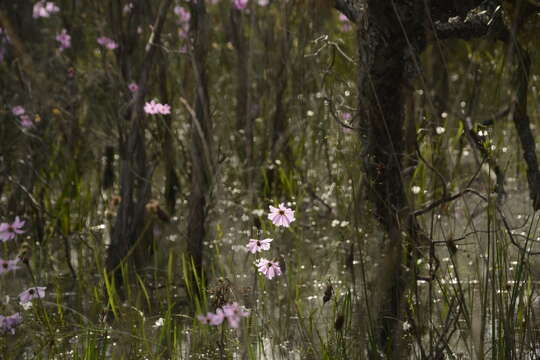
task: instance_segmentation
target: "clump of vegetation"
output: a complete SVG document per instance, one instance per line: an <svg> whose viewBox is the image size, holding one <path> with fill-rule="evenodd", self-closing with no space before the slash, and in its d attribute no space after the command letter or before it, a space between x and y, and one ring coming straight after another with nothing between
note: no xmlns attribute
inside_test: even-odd
<svg viewBox="0 0 540 360"><path fill-rule="evenodd" d="M392 359L530 359L540 357L539 237L540 175L534 135L540 123L538 100L538 5L533 1L476 0L436 2L420 0L182 0L90 2L27 0L0 3L0 359Z"/></svg>

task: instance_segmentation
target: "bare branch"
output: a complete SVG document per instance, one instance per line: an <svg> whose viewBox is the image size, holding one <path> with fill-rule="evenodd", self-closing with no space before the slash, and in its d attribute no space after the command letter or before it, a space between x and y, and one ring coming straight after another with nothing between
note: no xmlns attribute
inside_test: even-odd
<svg viewBox="0 0 540 360"><path fill-rule="evenodd" d="M434 26L437 39L443 39L456 38L468 40L474 38L482 37L488 35L495 39L504 40L508 38L508 33L504 25L502 18L502 8L498 1L494 0L492 1L486 1L476 8L470 10L464 18L457 16L451 17L446 21L435 21Z"/></svg>

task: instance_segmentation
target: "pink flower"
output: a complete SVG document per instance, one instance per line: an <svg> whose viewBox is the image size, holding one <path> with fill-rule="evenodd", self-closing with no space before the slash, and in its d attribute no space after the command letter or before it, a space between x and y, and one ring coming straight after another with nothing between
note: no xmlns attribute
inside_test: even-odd
<svg viewBox="0 0 540 360"><path fill-rule="evenodd" d="M17 215L14 222L10 224L8 223L1 223L0 226L0 241L6 241L11 240L15 238L17 234L21 234L25 232L26 231L21 230L25 223L25 221L21 221Z"/></svg>
<svg viewBox="0 0 540 360"><path fill-rule="evenodd" d="M30 118L28 115L21 115L20 118L20 124L22 127L27 129L30 128L34 127L34 123Z"/></svg>
<svg viewBox="0 0 540 360"><path fill-rule="evenodd" d="M186 23L190 21L191 15L189 11L184 8L180 6L176 6L174 9L174 13L179 16L179 22L182 23Z"/></svg>
<svg viewBox="0 0 540 360"><path fill-rule="evenodd" d="M43 1L40 1L34 5L33 10L33 18L48 17L51 15L48 13L43 5Z"/></svg>
<svg viewBox="0 0 540 360"><path fill-rule="evenodd" d="M352 115L348 112L343 112L342 114L341 112L341 117L343 121L347 121L347 122L351 120L352 119Z"/></svg>
<svg viewBox="0 0 540 360"><path fill-rule="evenodd" d="M6 273L12 271L19 269L19 267L17 265L19 261L19 260L17 257L16 259L10 260L6 260L0 259L0 274Z"/></svg>
<svg viewBox="0 0 540 360"><path fill-rule="evenodd" d="M278 262L272 261L262 258L256 262L256 266L258 267L258 271L265 275L268 279L272 280L271 279L276 276L280 276L281 274L282 273Z"/></svg>
<svg viewBox="0 0 540 360"><path fill-rule="evenodd" d="M217 308L215 313L208 312L206 315L198 315L197 318L202 324L207 324L215 326L221 325L226 317L230 327L237 328L239 325L242 317L247 317L251 313L236 302L231 304L226 304L221 308Z"/></svg>
<svg viewBox="0 0 540 360"><path fill-rule="evenodd" d="M145 103L144 109L145 113L150 114L152 115L157 113L156 108L156 103L153 99L152 101L148 102Z"/></svg>
<svg viewBox="0 0 540 360"><path fill-rule="evenodd" d="M294 211L289 208L285 207L283 203L280 203L278 208L274 207L270 205L269 207L270 211L270 214L268 214L268 219L272 221L274 225L278 226L289 227L291 222L295 221Z"/></svg>
<svg viewBox="0 0 540 360"><path fill-rule="evenodd" d="M274 240L270 238L265 239L261 240L255 239L250 239L248 244L246 245L248 249L248 251L254 254L263 250L269 250L270 248L270 243Z"/></svg>
<svg viewBox="0 0 540 360"><path fill-rule="evenodd" d="M258 0L258 5L262 7L264 7L268 5L269 4L269 0Z"/></svg>
<svg viewBox="0 0 540 360"><path fill-rule="evenodd" d="M340 13L338 17L339 21L344 22L348 22L349 20L346 15L345 15L341 13Z"/></svg>
<svg viewBox="0 0 540 360"><path fill-rule="evenodd" d="M184 8L180 6L176 6L174 10L175 14L177 14L179 18L178 23L180 26L178 30L178 34L180 38L185 39L187 39L189 35L189 31L190 25L189 23L191 16L190 12Z"/></svg>
<svg viewBox="0 0 540 360"><path fill-rule="evenodd" d="M42 0L36 3L33 8L33 18L38 18L42 17L47 18L52 14L59 12L60 9L52 2L46 2Z"/></svg>
<svg viewBox="0 0 540 360"><path fill-rule="evenodd" d="M350 23L343 23L341 26L341 30L344 32L348 32L352 30L352 27Z"/></svg>
<svg viewBox="0 0 540 360"><path fill-rule="evenodd" d="M197 318L202 324L210 324L210 322L214 314L210 312L209 312L205 315L198 315Z"/></svg>
<svg viewBox="0 0 540 360"><path fill-rule="evenodd" d="M353 29L349 20L344 14L340 14L339 16L339 20L342 22L341 28L343 32L347 32Z"/></svg>
<svg viewBox="0 0 540 360"><path fill-rule="evenodd" d="M47 2L45 6L46 11L50 14L56 13L60 10L58 6L57 6L52 2Z"/></svg>
<svg viewBox="0 0 540 360"><path fill-rule="evenodd" d="M128 85L128 89L133 93L137 92L139 88L137 84L134 82L133 82Z"/></svg>
<svg viewBox="0 0 540 360"><path fill-rule="evenodd" d="M160 103L156 104L156 108L157 112L164 115L169 114L170 114L170 109L171 109L169 105L165 104L158 104Z"/></svg>
<svg viewBox="0 0 540 360"><path fill-rule="evenodd" d="M181 39L187 39L189 36L189 25L183 24L178 30L178 34Z"/></svg>
<svg viewBox="0 0 540 360"><path fill-rule="evenodd" d="M233 0L233 3L236 9L241 10L243 10L247 8L248 2L250 0Z"/></svg>
<svg viewBox="0 0 540 360"><path fill-rule="evenodd" d="M6 317L1 315L0 316L0 334L8 333L14 334L15 332L15 328L22 323L22 318L19 312L14 314Z"/></svg>
<svg viewBox="0 0 540 360"><path fill-rule="evenodd" d="M203 324L207 324L215 326L222 324L223 321L225 317L223 310L221 308L217 308L215 313L208 312L206 315L198 315L197 317L199 321Z"/></svg>
<svg viewBox="0 0 540 360"><path fill-rule="evenodd" d="M107 49L112 50L116 49L118 46L114 41L110 41L110 42L106 44Z"/></svg>
<svg viewBox="0 0 540 360"><path fill-rule="evenodd" d="M222 324L223 321L225 316L223 311L221 308L217 308L215 314L210 313L208 314L210 318L209 319L209 324L212 325L216 326Z"/></svg>
<svg viewBox="0 0 540 360"><path fill-rule="evenodd" d="M60 44L59 50L62 51L66 49L71 47L71 36L68 34L66 29L63 29L61 33L56 36L56 39Z"/></svg>
<svg viewBox="0 0 540 360"><path fill-rule="evenodd" d="M26 113L25 115L25 110L22 106L18 105L12 108L12 112L15 116L19 116L20 121L20 125L25 128L29 128L34 126L34 124L30 118Z"/></svg>
<svg viewBox="0 0 540 360"><path fill-rule="evenodd" d="M110 50L113 50L117 48L118 46L116 42L109 38L104 36L102 36L97 39L98 44L105 47Z"/></svg>
<svg viewBox="0 0 540 360"><path fill-rule="evenodd" d="M102 37L97 38L97 42L99 45L106 46L106 45L110 40L111 42L111 39L104 36L100 36Z"/></svg>
<svg viewBox="0 0 540 360"><path fill-rule="evenodd" d="M246 317L249 316L250 312L244 308L238 305L239 304L235 302L231 304L227 304L222 307L225 317L226 317L230 327L234 328L238 328L242 317Z"/></svg>
<svg viewBox="0 0 540 360"><path fill-rule="evenodd" d="M165 115L170 114L171 108L169 105L165 104L156 103L153 99L149 102L145 103L144 109L145 113L152 115L159 114Z"/></svg>
<svg viewBox="0 0 540 360"><path fill-rule="evenodd" d="M20 304L24 304L27 303L36 298L43 298L45 297L45 293L46 287L34 287L26 290L19 294L19 296Z"/></svg>
<svg viewBox="0 0 540 360"><path fill-rule="evenodd" d="M25 109L21 106L19 105L12 107L12 111L13 115L18 116L23 115L25 113Z"/></svg>

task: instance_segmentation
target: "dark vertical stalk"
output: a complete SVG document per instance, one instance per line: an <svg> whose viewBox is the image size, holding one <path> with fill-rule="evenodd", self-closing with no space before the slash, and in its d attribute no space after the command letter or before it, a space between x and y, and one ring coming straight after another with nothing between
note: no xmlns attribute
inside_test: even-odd
<svg viewBox="0 0 540 360"><path fill-rule="evenodd" d="M145 217L145 206L150 198L152 169L148 166L146 153L145 130L146 123L143 110L144 99L147 91L150 72L154 62L155 53L159 42L165 19L172 0L164 0L161 4L154 26L154 31L146 48L139 79L139 89L136 93L125 116L127 139L123 137L119 138L120 165L120 189L121 201L111 234L111 244L107 252L106 266L108 271L114 275L118 286L122 285L122 280L119 268L122 263L130 255L130 248L137 245L146 234Z"/></svg>
<svg viewBox="0 0 540 360"><path fill-rule="evenodd" d="M213 163L212 152L212 122L210 117L206 60L208 55L208 42L209 21L204 0L190 3L191 13L191 24L190 29L193 46L191 57L196 84L195 105L191 121L190 133L191 141L190 147L191 161L191 191L188 200L188 206L187 253L200 277L203 268L203 243L206 237L207 229L206 225L207 221L209 198L211 192Z"/></svg>
<svg viewBox="0 0 540 360"><path fill-rule="evenodd" d="M103 170L102 181L101 185L103 190L109 189L113 187L115 178L114 177L114 147L108 144L105 148L105 166Z"/></svg>
<svg viewBox="0 0 540 360"><path fill-rule="evenodd" d="M248 123L248 103L249 73L248 64L249 48L248 40L243 31L243 13L231 6L230 15L231 40L236 52L235 70L236 76L236 131L239 133L244 133L244 138L239 142L240 146L239 153L241 159L249 161L249 155L251 152L247 131L250 127Z"/></svg>
<svg viewBox="0 0 540 360"><path fill-rule="evenodd" d="M411 215L411 207L405 193L405 185L402 176L402 164L405 147L404 124L405 120L404 111L406 98L411 95L406 86L406 69L410 66L411 56L415 56L408 39L422 36L422 23L414 1L390 1L368 0L363 20L358 29L358 40L360 60L359 83L359 102L362 120L360 135L364 145L364 165L367 178L368 193L373 206L374 215L387 234L388 240L383 251L384 257L375 276L378 280L375 295L375 328L373 332L375 345L380 348L388 359L401 359L407 348L402 343L402 332L401 325L404 318L405 292L411 280L412 271L406 272L404 268L412 266L412 255L421 235L421 230L417 222ZM380 358L379 350L371 348L369 358Z"/></svg>
<svg viewBox="0 0 540 360"><path fill-rule="evenodd" d="M167 210L170 214L174 213L176 205L176 200L180 185L175 165L176 161L174 146L173 132L171 127L172 123L172 118L170 115L166 115L160 125L160 133L162 140L162 153L164 158L165 176L165 182L164 197L166 202ZM160 98L162 102L169 104L170 100L169 92L167 86L167 64L165 54L161 51L161 62L159 68L160 90Z"/></svg>
<svg viewBox="0 0 540 360"><path fill-rule="evenodd" d="M238 154L241 161L245 163L246 174L244 178L249 192L250 202L254 201L255 156L254 143L254 121L256 116L257 108L251 101L252 98L250 89L251 71L250 35L246 35L244 29L244 16L242 12L232 7L230 11L230 24L231 40L236 52L235 70L236 78L236 130L241 139L238 143ZM255 14L251 14L251 21L250 25L253 29L253 23L255 19Z"/></svg>
<svg viewBox="0 0 540 360"><path fill-rule="evenodd" d="M514 107L512 117L521 145L523 152L523 157L527 166L527 177L529 189L529 194L533 207L535 211L540 209L540 174L538 162L535 149L536 145L530 126L530 120L527 113L528 94L529 78L531 61L528 53L517 41L513 35L512 49L515 66L514 75Z"/></svg>
<svg viewBox="0 0 540 360"><path fill-rule="evenodd" d="M274 78L274 83L273 104L275 108L270 120L269 151L269 160L273 162L278 156L283 156L283 167L291 167L292 155L287 137L288 129L287 118L288 106L286 97L289 84L289 78L292 76L290 70L290 40L287 31L283 31L279 34L269 34L270 40L268 47L268 51L274 52L276 56L272 62ZM277 169L273 168L267 170L268 187L271 195L280 197L282 190L278 183ZM288 21L286 15L283 15L283 24L287 27Z"/></svg>

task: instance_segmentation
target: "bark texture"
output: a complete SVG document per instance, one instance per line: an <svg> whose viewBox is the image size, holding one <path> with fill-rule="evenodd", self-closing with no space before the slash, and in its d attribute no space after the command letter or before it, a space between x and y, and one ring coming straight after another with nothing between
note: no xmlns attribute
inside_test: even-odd
<svg viewBox="0 0 540 360"><path fill-rule="evenodd" d="M513 112L512 117L520 142L523 153L523 157L527 167L527 177L529 189L529 196L532 201L533 210L540 210L540 173L536 151L536 145L534 137L530 127L530 120L527 112L528 102L528 92L531 60L527 51L518 41L518 35L521 26L527 17L531 15L530 8L526 7L524 1L518 1L516 7L513 22L513 27L509 33L503 40L506 40L513 56L513 77L514 97L512 101Z"/></svg>
<svg viewBox="0 0 540 360"><path fill-rule="evenodd" d="M423 34L422 16L415 1L385 1L373 0L366 3L365 12L358 30L358 42L360 59L359 98L362 125L360 133L364 146L365 171L368 179L368 185L375 216L388 235L388 240L384 249L384 255L376 275L377 281L374 300L370 307L376 310L372 333L378 349L371 349L369 357L378 357L381 349L387 358L394 359L402 358L404 349L401 343L401 326L403 318L404 294L410 280L410 273L404 268L409 266L413 248L419 241L420 229L413 216L411 207L407 199L402 174L402 161L405 148L404 139L404 108L410 87L405 86L407 82L407 70L414 65L416 53L409 39L421 38Z"/></svg>
<svg viewBox="0 0 540 360"><path fill-rule="evenodd" d="M139 89L132 100L131 106L125 116L124 126L127 130L120 137L119 141L120 163L120 189L121 201L111 233L111 243L107 252L106 267L109 273L114 276L118 287L123 283L119 268L130 256L137 247L142 246L146 248L150 245L152 233L148 227L145 217L147 203L150 199L151 189L151 179L152 169L147 162L146 145L144 134L145 128L145 119L143 109L144 98L146 94L149 75L154 63L156 50L167 14L172 1L166 0L161 3L154 26L153 42L147 44L139 78Z"/></svg>
<svg viewBox="0 0 540 360"><path fill-rule="evenodd" d="M192 60L193 72L195 76L197 85L196 89L194 113L192 114L190 151L192 164L191 179L191 191L187 202L189 207L187 237L187 253L194 266L195 270L200 274L203 269L203 245L207 232L207 215L212 183L213 162L212 151L212 125L209 107L208 84L206 64L208 49L208 33L209 27L208 18L204 1L191 2L191 25L190 29L193 43Z"/></svg>

